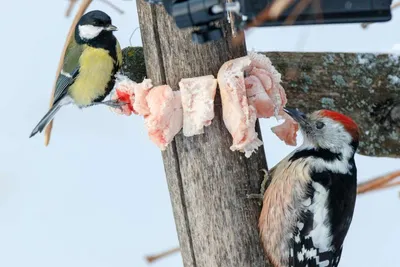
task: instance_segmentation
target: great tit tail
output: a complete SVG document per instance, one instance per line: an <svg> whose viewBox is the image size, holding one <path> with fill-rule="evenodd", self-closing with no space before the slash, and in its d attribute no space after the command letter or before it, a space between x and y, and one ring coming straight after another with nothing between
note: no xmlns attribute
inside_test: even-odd
<svg viewBox="0 0 400 267"><path fill-rule="evenodd" d="M62 105L58 102L50 109L40 121L37 125L33 130L29 138L33 137L35 135L39 132L42 132L43 130L47 125L54 117L57 112L58 112Z"/></svg>

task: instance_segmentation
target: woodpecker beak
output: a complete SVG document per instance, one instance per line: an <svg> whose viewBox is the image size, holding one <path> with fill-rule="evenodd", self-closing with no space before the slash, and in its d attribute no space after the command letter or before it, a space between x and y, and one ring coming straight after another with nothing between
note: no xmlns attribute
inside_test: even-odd
<svg viewBox="0 0 400 267"><path fill-rule="evenodd" d="M307 118L305 114L297 110L284 107L283 110L297 122L302 126L308 125L308 123Z"/></svg>
<svg viewBox="0 0 400 267"><path fill-rule="evenodd" d="M105 30L110 31L116 31L119 29L117 27L113 25L110 25L106 27Z"/></svg>

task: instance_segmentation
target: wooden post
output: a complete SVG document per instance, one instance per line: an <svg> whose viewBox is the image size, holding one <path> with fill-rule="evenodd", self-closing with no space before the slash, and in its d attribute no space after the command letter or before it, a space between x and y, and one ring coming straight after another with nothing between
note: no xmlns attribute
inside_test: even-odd
<svg viewBox="0 0 400 267"><path fill-rule="evenodd" d="M257 224L261 206L257 201L248 199L245 195L259 192L262 175L260 169L267 168L263 147L248 160L241 152L233 152L229 149L232 140L222 120L222 110L220 97L217 93L215 104L215 118L210 126L205 128L205 134L185 139L181 134L176 136L174 141L162 155L173 208L183 261L185 267L224 267L241 266L264 267L269 266L266 260L260 243ZM244 44L234 47L230 41L231 33L229 23L222 23L221 25L227 38L219 41L204 45L192 44L190 32L178 30L175 24L162 7L149 5L142 0L137 0L137 4L146 65L147 75L155 85L166 84L177 90L180 79L212 74L216 77L219 68L227 60L245 55L246 51ZM257 124L260 139L262 137Z"/></svg>

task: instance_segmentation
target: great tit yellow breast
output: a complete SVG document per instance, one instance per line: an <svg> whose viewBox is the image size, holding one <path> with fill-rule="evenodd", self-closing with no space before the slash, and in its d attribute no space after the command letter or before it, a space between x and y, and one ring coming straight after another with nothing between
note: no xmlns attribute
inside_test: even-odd
<svg viewBox="0 0 400 267"><path fill-rule="evenodd" d="M92 103L96 99L106 94L107 86L113 74L114 61L107 50L99 48L95 48L86 45L80 57L79 62L80 66L78 75L76 79L69 89L69 94L78 106L86 106Z"/></svg>

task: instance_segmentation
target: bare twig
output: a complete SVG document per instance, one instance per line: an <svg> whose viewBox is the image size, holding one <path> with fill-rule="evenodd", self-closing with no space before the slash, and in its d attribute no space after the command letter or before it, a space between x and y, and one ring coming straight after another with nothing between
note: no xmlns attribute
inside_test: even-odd
<svg viewBox="0 0 400 267"><path fill-rule="evenodd" d="M392 10L400 6L400 2L395 2L397 3L393 3L391 6L391 8Z"/></svg>
<svg viewBox="0 0 400 267"><path fill-rule="evenodd" d="M120 8L114 4L107 0L99 0L102 2L108 5L114 9L121 14L124 14L124 11Z"/></svg>
<svg viewBox="0 0 400 267"><path fill-rule="evenodd" d="M389 188L400 185L400 181L396 181L396 182L389 183L385 185L384 185L377 189L384 189Z"/></svg>
<svg viewBox="0 0 400 267"><path fill-rule="evenodd" d="M293 24L299 15L306 7L310 5L313 0L301 0L295 7L294 9L284 22L285 25L289 25Z"/></svg>
<svg viewBox="0 0 400 267"><path fill-rule="evenodd" d="M368 22L370 23L361 23L361 27L364 29L367 29L368 26L374 23L372 22ZM392 11L396 8L400 6L400 2L396 2L395 4L394 2L391 6L391 9Z"/></svg>
<svg viewBox="0 0 400 267"><path fill-rule="evenodd" d="M271 19L272 20L278 18L281 13L294 1L292 0L276 0L271 4L266 6L253 20L249 22L243 30L238 33L236 37L233 38L233 45L237 45L242 43L244 39L244 31L245 31L253 27L256 27L260 25L264 22Z"/></svg>
<svg viewBox="0 0 400 267"><path fill-rule="evenodd" d="M271 5L269 9L267 8L262 11L258 19L260 20L262 19L261 23L260 24L269 19L277 19L281 14L293 1L294 0L275 0Z"/></svg>
<svg viewBox="0 0 400 267"><path fill-rule="evenodd" d="M400 171L397 171L377 178L375 178L366 182L358 184L357 193L360 194L375 190L376 190L393 186L399 184L396 182L389 184L389 182L390 182L395 179L395 178L400 177Z"/></svg>
<svg viewBox="0 0 400 267"><path fill-rule="evenodd" d="M129 40L130 45L133 46L131 41L133 36L135 33L140 27L139 26L135 28L130 37Z"/></svg>
<svg viewBox="0 0 400 267"><path fill-rule="evenodd" d="M176 248L171 249L162 253L154 255L146 256L146 260L150 263L151 263L157 260L164 258L180 251L180 247L176 247Z"/></svg>
<svg viewBox="0 0 400 267"><path fill-rule="evenodd" d="M321 0L313 0L312 5L313 8L316 14L316 20L318 23L322 23L323 21L323 12L321 6Z"/></svg>
<svg viewBox="0 0 400 267"><path fill-rule="evenodd" d="M57 70L56 76L56 80L53 86L53 89L51 94L50 103L50 109L53 105L55 88L57 79L59 74L61 71L66 50L74 32L75 27L78 22L80 18L84 13L90 4L91 4L92 0L83 0L75 16L66 39L66 41L64 45L63 51L61 55ZM50 140L53 123L53 119L48 125L45 130L45 146L48 146Z"/></svg>
<svg viewBox="0 0 400 267"><path fill-rule="evenodd" d="M65 14L66 17L69 17L72 11L72 10L77 2L77 0L69 0L70 2Z"/></svg>
<svg viewBox="0 0 400 267"><path fill-rule="evenodd" d="M234 44L238 44L242 42L244 38L244 31L245 31L253 27L256 27L268 20L276 20L289 5L293 3L293 0L275 0L272 4L267 6L250 22L246 25L245 29L238 34L236 38L232 39ZM320 0L302 0L296 4L295 8L284 22L285 25L289 25L293 24L301 12L308 6L313 2L313 8L317 11L321 11L320 4ZM321 14L317 14L319 20L321 20Z"/></svg>

